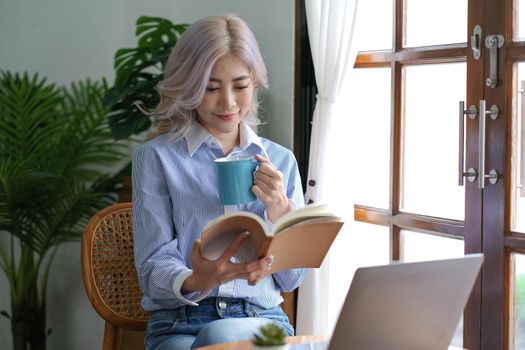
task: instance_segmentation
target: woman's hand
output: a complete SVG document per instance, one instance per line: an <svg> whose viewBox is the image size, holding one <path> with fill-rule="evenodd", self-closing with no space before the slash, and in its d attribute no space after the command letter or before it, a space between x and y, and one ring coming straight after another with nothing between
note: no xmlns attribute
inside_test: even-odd
<svg viewBox="0 0 525 350"><path fill-rule="evenodd" d="M283 215L291 210L290 204L285 192L284 187L283 174L271 163L269 159L260 155L256 155L256 159L261 162L259 169L255 172L254 181L254 185L252 188L253 193L267 206L267 214L270 221L274 223Z"/></svg>
<svg viewBox="0 0 525 350"><path fill-rule="evenodd" d="M273 261L273 257L265 257L255 261L247 263L234 263L230 260L243 243L249 236L249 232L244 232L237 237L218 259L214 261L204 258L201 254L201 240L195 240L190 258L192 265L193 271L192 275L185 280L181 288L182 293L188 293L194 291L206 291L212 289L218 285L228 282L235 279L246 279L251 285L255 284L266 271L270 268Z"/></svg>

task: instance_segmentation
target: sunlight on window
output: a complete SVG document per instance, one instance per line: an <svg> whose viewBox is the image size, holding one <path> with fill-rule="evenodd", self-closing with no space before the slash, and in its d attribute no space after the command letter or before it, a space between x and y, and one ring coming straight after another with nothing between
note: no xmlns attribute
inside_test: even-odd
<svg viewBox="0 0 525 350"><path fill-rule="evenodd" d="M421 261L441 259L451 258L455 258L464 256L464 244L463 240L456 239L437 236L416 232L412 232L407 230L402 230L404 242L404 261L407 262Z"/></svg>
<svg viewBox="0 0 525 350"><path fill-rule="evenodd" d="M518 7L516 10L518 14L516 17L518 29L518 39L521 40L525 40L525 0L519 0L518 3Z"/></svg>
<svg viewBox="0 0 525 350"><path fill-rule="evenodd" d="M355 152L355 169L359 169L354 176L354 183L360 183L354 189L354 197L357 204L387 209L389 204L390 125L391 105L391 68L354 69L349 90L343 96L350 96L351 101L346 109L349 113L349 117L360 120L354 124L354 129L352 133L355 145L359 145L359 149L366 150L362 152ZM359 96L359 98L352 99L352 96Z"/></svg>
<svg viewBox="0 0 525 350"><path fill-rule="evenodd" d="M392 32L393 0L367 0L365 1L359 1L358 14L354 34L358 51L381 50L385 50L392 49Z"/></svg>
<svg viewBox="0 0 525 350"><path fill-rule="evenodd" d="M525 233L525 197L520 196L521 186L525 186L525 183L521 183L522 165L523 156L521 146L522 138L524 137L525 127L522 123L524 116L522 116L523 110L522 102L523 98L522 94L515 90L516 95L513 99L517 102L514 110L513 121L514 130L513 131L513 140L512 145L513 149L512 156L512 180L513 184L512 189L512 198L513 202L511 216L511 230ZM515 83L517 90L521 90L522 86L520 82L525 81L525 63L519 63L517 66L517 80Z"/></svg>
<svg viewBox="0 0 525 350"><path fill-rule="evenodd" d="M511 262L514 262L514 284L514 300L511 300L513 309L511 313L511 321L510 328L513 333L515 349L525 349L525 255L517 254L513 254Z"/></svg>
<svg viewBox="0 0 525 350"><path fill-rule="evenodd" d="M467 0L444 0L436 1L406 0L407 18L407 29L405 47L425 46L432 45L467 42L468 37L467 30L467 17L468 4Z"/></svg>
<svg viewBox="0 0 525 350"><path fill-rule="evenodd" d="M409 66L405 68L406 87L405 92L405 109L403 139L402 188L402 202L400 206L405 212L464 220L464 187L458 186L458 140L459 136L458 115L458 102L465 99L466 67L463 63Z"/></svg>

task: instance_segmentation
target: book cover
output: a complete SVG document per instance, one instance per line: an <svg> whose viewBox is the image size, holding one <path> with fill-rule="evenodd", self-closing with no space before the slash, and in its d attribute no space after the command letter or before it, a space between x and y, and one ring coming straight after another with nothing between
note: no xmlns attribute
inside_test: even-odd
<svg viewBox="0 0 525 350"><path fill-rule="evenodd" d="M341 218L331 213L328 207L324 204L312 204L287 213L277 221L271 231L263 219L253 213L240 211L225 214L209 222L202 233L202 255L211 260L216 260L240 233L250 231L250 236L239 249L235 257L241 262L249 262L268 255L274 255L272 267L268 274L292 268L319 267L344 223Z"/></svg>

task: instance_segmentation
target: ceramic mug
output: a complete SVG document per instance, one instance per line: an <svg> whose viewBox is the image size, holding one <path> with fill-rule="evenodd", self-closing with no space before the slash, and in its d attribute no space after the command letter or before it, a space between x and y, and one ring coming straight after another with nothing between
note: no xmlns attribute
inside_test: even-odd
<svg viewBox="0 0 525 350"><path fill-rule="evenodd" d="M215 160L215 164L217 173L219 196L220 203L223 205L238 205L250 202L257 199L251 189L253 185L253 175L256 170L259 163L254 156L240 156L236 157L229 157L219 158Z"/></svg>

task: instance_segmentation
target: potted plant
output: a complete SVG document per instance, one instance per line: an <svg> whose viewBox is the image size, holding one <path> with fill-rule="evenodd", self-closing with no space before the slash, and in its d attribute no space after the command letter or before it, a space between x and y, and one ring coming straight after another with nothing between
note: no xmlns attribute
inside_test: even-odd
<svg viewBox="0 0 525 350"><path fill-rule="evenodd" d="M180 36L187 28L188 24L175 24L165 18L142 16L137 19L135 34L138 40L137 47L133 48L122 48L117 51L114 58L115 78L114 84L107 92L104 97L104 106L109 109L109 125L116 140L124 139L147 130L152 124L151 120L136 107L137 104L150 109L155 107L158 102L156 87L163 76L165 64L175 44Z"/></svg>
<svg viewBox="0 0 525 350"><path fill-rule="evenodd" d="M102 98L106 90L104 83L87 81L72 84L70 88L59 88L36 75L16 74L0 71L0 234L6 237L4 245L0 245L0 268L6 275L9 285L11 307L9 311L4 310L0 313L11 321L14 350L46 349L46 338L50 333L46 325L46 289L51 266L57 250L62 243L79 240L88 219L101 208L115 202L118 183L122 177L118 170L123 159L127 157L127 147L115 141L107 125L107 111L102 104Z"/></svg>
<svg viewBox="0 0 525 350"><path fill-rule="evenodd" d="M103 99L103 105L108 111L108 119L110 128L115 140L127 139L148 130L152 124L152 120L139 109L137 105L149 109L153 109L159 101L156 86L163 77L165 65L172 49L180 36L187 28L188 24L174 24L168 19L157 17L142 16L137 19L135 34L137 38L137 46L133 48L122 48L116 51L114 59L115 77L114 84L106 92ZM125 200L131 200L131 181L130 170L123 174L124 189L122 193Z"/></svg>
<svg viewBox="0 0 525 350"><path fill-rule="evenodd" d="M288 345L286 342L286 334L283 329L273 322L268 324L260 327L258 331L254 334L254 338L252 339L253 345L254 343L253 349L262 350L283 350L288 349Z"/></svg>

